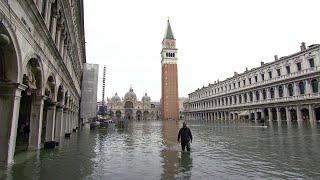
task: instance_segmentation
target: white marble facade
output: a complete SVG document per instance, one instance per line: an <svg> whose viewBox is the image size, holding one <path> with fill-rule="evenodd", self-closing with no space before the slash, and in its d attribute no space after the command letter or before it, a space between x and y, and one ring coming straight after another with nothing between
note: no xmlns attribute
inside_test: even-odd
<svg viewBox="0 0 320 180"><path fill-rule="evenodd" d="M16 147L19 143L21 139L26 140L28 145L27 150L41 149L41 145L47 142L59 142L60 137L70 133L73 129L77 129L78 125L79 102L81 97L81 91L80 87L83 64L85 61L85 51L83 19L83 4L82 0L12 0L8 1L0 1L0 112L0 163L8 164L12 162ZM31 127L27 137L22 137L23 134L27 126Z"/></svg>

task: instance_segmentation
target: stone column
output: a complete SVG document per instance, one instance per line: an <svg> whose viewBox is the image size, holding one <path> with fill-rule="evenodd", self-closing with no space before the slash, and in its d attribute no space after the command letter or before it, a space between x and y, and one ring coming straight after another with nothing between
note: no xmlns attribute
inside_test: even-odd
<svg viewBox="0 0 320 180"><path fill-rule="evenodd" d="M311 94L311 80L307 79L305 82L306 86L305 87L305 94ZM310 117L310 116L309 115L309 117Z"/></svg>
<svg viewBox="0 0 320 180"><path fill-rule="evenodd" d="M268 101L270 98L271 100L270 88L267 88L266 91ZM270 115L269 116L270 118Z"/></svg>
<svg viewBox="0 0 320 180"><path fill-rule="evenodd" d="M297 121L301 121L302 119L301 113L300 106L297 106L297 111L296 109L297 113Z"/></svg>
<svg viewBox="0 0 320 180"><path fill-rule="evenodd" d="M277 121L281 121L281 118L280 107L277 107L276 109L277 117Z"/></svg>
<svg viewBox="0 0 320 180"><path fill-rule="evenodd" d="M291 114L289 108L289 107L284 108L286 109L286 115L287 121L291 122L292 120Z"/></svg>
<svg viewBox="0 0 320 180"><path fill-rule="evenodd" d="M254 120L258 120L258 115L257 110L254 110L254 116L255 116Z"/></svg>
<svg viewBox="0 0 320 180"><path fill-rule="evenodd" d="M272 121L273 117L273 115L271 109L272 108L268 108L269 121Z"/></svg>
<svg viewBox="0 0 320 180"><path fill-rule="evenodd" d="M63 126L64 128L63 123L64 123L63 118L64 113L63 112L63 106L57 106L56 109L56 119L55 134L55 141L59 142L60 138L63 134Z"/></svg>
<svg viewBox="0 0 320 180"><path fill-rule="evenodd" d="M58 50L59 51L61 43L61 35L63 32L62 33L63 29L63 25L62 25L59 23L57 27L56 34L55 44Z"/></svg>
<svg viewBox="0 0 320 180"><path fill-rule="evenodd" d="M69 133L70 133L69 130L69 113L70 113L67 107L66 109L65 107L64 111L64 115L65 127L64 125L65 129L64 127L64 133L65 135Z"/></svg>
<svg viewBox="0 0 320 180"><path fill-rule="evenodd" d="M316 118L314 110L311 104L308 105L309 113L309 119L311 123L312 121L312 123L316 121L315 116Z"/></svg>
<svg viewBox="0 0 320 180"><path fill-rule="evenodd" d="M46 129L46 133L45 140L46 142L50 141L54 141L55 126L55 122L56 116L55 118L56 112L56 103L51 103L48 107L47 114Z"/></svg>
<svg viewBox="0 0 320 180"><path fill-rule="evenodd" d="M278 86L275 86L274 89L274 95L275 99L279 98L279 90Z"/></svg>
<svg viewBox="0 0 320 180"><path fill-rule="evenodd" d="M57 24L58 12L56 11L51 12L53 13L52 16L52 21L50 31L51 29L51 35L53 40L55 41L56 32L57 26L56 28Z"/></svg>
<svg viewBox="0 0 320 180"><path fill-rule="evenodd" d="M257 90L259 91L260 101L263 100L265 100L263 96L263 91L261 90Z"/></svg>
<svg viewBox="0 0 320 180"><path fill-rule="evenodd" d="M68 124L69 124L68 128L68 132L71 133L72 131L72 112L73 114L72 110L69 111L69 115Z"/></svg>
<svg viewBox="0 0 320 180"><path fill-rule="evenodd" d="M64 51L65 45L64 47L65 42L66 34L65 32L61 34L61 41L59 45L59 51L61 55L62 59L64 56Z"/></svg>
<svg viewBox="0 0 320 180"><path fill-rule="evenodd" d="M49 28L50 24L50 20L51 6L51 0L47 0L45 6L45 17L44 18L46 26Z"/></svg>
<svg viewBox="0 0 320 180"><path fill-rule="evenodd" d="M253 99L253 102L257 101L256 92L254 91L252 91L253 97L252 101Z"/></svg>
<svg viewBox="0 0 320 180"><path fill-rule="evenodd" d="M46 99L42 96L34 96L32 100L31 110L30 125L29 144L28 148L31 150L41 149L40 148L41 139L42 127L43 113L44 99Z"/></svg>
<svg viewBox="0 0 320 180"><path fill-rule="evenodd" d="M286 84L282 87L284 87L284 91L283 95L284 97L288 97L288 93L289 95L288 90L288 85Z"/></svg>
<svg viewBox="0 0 320 180"><path fill-rule="evenodd" d="M17 132L20 103L21 91L25 90L26 86L25 85L15 84L0 83L0 110L1 114L0 127L0 165L6 165L12 163L15 149Z"/></svg>

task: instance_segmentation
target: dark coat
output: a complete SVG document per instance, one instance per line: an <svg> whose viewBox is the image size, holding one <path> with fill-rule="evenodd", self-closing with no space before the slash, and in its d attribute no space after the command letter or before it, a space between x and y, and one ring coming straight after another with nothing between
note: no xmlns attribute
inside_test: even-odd
<svg viewBox="0 0 320 180"><path fill-rule="evenodd" d="M187 127L183 128L183 126L179 131L178 138L178 142L181 137L181 143L186 143L190 141L191 140L192 142L192 135L191 130Z"/></svg>

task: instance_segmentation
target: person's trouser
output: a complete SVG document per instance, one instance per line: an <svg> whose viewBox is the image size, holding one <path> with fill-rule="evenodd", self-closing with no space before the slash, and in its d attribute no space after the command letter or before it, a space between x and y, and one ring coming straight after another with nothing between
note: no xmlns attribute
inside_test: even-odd
<svg viewBox="0 0 320 180"><path fill-rule="evenodd" d="M187 151L190 151L190 141L186 142L181 142L181 145L182 151L186 151L185 150L186 147Z"/></svg>

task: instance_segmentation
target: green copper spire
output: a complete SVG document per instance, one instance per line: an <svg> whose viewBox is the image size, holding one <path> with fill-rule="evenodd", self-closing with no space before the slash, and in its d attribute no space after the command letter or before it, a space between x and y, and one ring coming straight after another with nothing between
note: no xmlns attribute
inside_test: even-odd
<svg viewBox="0 0 320 180"><path fill-rule="evenodd" d="M169 19L168 17L167 24L167 28L164 39L175 39L173 34L169 20Z"/></svg>

